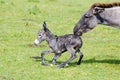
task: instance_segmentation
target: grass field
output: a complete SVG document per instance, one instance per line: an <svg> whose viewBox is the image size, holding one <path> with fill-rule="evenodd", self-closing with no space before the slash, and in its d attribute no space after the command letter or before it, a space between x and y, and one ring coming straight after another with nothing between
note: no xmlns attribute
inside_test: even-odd
<svg viewBox="0 0 120 80"><path fill-rule="evenodd" d="M37 56L40 55L41 51L45 50L49 48L46 42L44 42L39 46L37 47L32 45L37 35L38 30L40 29L43 22L44 21L46 21L49 29L55 34L58 35L68 34L73 32L73 28L82 15L90 6L92 4L95 2L113 2L113 0L5 0L0 0L0 80L120 80L120 30L115 28L109 27L108 26L98 25L94 30L90 31L82 36L83 42L83 46L81 50L84 54L84 57L81 65L76 65L78 58L71 62L69 65L62 69L57 69L56 66L58 65L50 66L44 66L40 65L41 61L40 59L36 60L29 57L33 56ZM68 52L67 52L61 56L58 60L58 62L62 62L66 61L69 57L70 56ZM45 56L46 60L46 62L50 62L52 58L53 54L50 54ZM115 1L120 1L118 0L114 0Z"/></svg>

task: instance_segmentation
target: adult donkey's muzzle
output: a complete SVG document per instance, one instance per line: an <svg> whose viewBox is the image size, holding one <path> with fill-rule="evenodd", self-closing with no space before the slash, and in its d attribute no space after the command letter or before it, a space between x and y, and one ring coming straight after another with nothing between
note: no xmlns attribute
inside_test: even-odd
<svg viewBox="0 0 120 80"><path fill-rule="evenodd" d="M73 33L75 34L74 35L78 36L82 36L82 32L78 31L77 31Z"/></svg>

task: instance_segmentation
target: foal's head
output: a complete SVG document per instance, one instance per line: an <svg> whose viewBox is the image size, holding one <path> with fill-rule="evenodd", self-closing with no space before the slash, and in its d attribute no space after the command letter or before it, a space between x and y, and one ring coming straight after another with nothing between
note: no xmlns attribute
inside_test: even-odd
<svg viewBox="0 0 120 80"><path fill-rule="evenodd" d="M42 42L42 41L46 40L48 35L51 33L49 30L46 26L46 22L44 22L42 27L43 28L39 30L38 35L34 42L35 45L40 45L38 44Z"/></svg>

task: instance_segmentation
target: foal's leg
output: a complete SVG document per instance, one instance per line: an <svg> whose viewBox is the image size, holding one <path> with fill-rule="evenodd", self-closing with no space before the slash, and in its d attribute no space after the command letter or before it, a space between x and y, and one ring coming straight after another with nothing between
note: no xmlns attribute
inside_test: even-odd
<svg viewBox="0 0 120 80"><path fill-rule="evenodd" d="M52 53L54 51L52 50L48 50L46 51L42 51L41 55L42 61L41 65L42 63L42 65L46 65L44 59L44 55L47 54Z"/></svg>
<svg viewBox="0 0 120 80"><path fill-rule="evenodd" d="M56 60L62 55L55 54L52 60L52 64L56 64Z"/></svg>
<svg viewBox="0 0 120 80"><path fill-rule="evenodd" d="M78 49L76 52L78 52L80 55L79 62L78 60L77 65L80 65L81 61L83 57L84 56L82 52Z"/></svg>
<svg viewBox="0 0 120 80"><path fill-rule="evenodd" d="M67 49L70 53L71 55L69 59L65 62L59 65L58 68L62 68L67 64L71 62L72 60L76 58L76 55L74 50L72 49L74 48L69 48L71 47L67 48Z"/></svg>

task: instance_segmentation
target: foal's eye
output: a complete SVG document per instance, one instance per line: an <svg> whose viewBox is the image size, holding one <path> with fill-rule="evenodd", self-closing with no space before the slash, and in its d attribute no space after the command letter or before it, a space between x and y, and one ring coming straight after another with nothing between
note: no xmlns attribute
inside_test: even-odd
<svg viewBox="0 0 120 80"><path fill-rule="evenodd" d="M40 37L41 37L41 35L37 35Z"/></svg>

